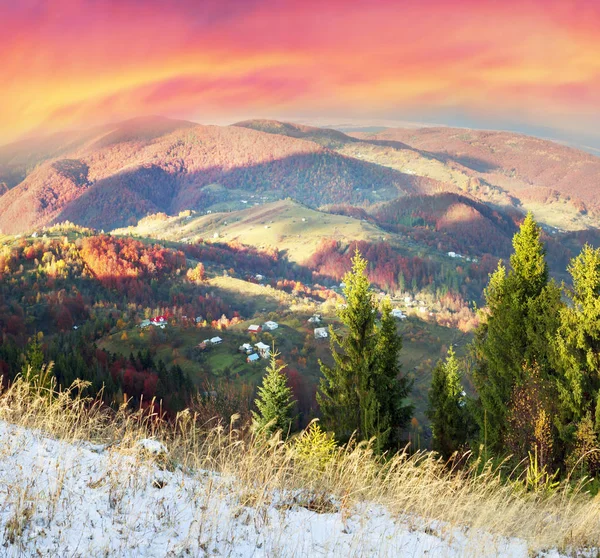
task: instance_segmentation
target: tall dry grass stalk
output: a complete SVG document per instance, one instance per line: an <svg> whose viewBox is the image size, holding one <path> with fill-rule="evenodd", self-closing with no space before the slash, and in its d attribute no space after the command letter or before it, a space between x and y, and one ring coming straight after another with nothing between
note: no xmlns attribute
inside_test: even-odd
<svg viewBox="0 0 600 558"><path fill-rule="evenodd" d="M214 471L230 482L242 505L265 510L276 498L278 506L302 505L315 510L348 512L361 502L380 504L420 529L434 529L436 534L479 538L484 533L499 537L516 537L526 541L532 551L555 548L565 551L600 547L600 497L591 497L581 488L565 484L548 493L527 493L520 483L508 481L491 465L476 463L469 467L453 470L431 453L402 453L383 459L376 456L367 443L337 449L327 466L316 468L298 458L293 441L284 441L278 436L268 439L254 436L246 429L236 427L235 420L229 425L199 422L198 416L187 409L169 422L148 411L133 412L124 407L117 411L106 408L97 400L82 396L84 384L76 382L70 390L58 392L19 379L0 393L0 420L42 431L48 435L72 442L83 440L105 445L122 452L131 451L139 439L152 437L160 441L168 448L171 465L184 467L191 475Z"/></svg>

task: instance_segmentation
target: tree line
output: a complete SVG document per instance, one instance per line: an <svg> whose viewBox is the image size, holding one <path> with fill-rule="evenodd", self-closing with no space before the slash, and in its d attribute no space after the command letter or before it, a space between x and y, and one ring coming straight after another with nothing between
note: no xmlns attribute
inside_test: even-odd
<svg viewBox="0 0 600 558"><path fill-rule="evenodd" d="M433 370L428 413L432 431L432 447L446 459L466 455L532 468L550 479L557 475L568 476L596 475L600 470L600 252L587 244L568 266L573 285L559 284L550 277L540 227L529 213L513 237L513 250L508 265L501 261L488 280L481 323L469 350L469 381L475 391L467 395L465 365L450 346L447 356ZM324 427L333 434L338 442L372 440L379 451L401 447L402 434L411 416L410 383L397 366L402 344L387 300L377 307L368 278L368 263L357 250L352 261L352 270L344 276L346 304L337 311L342 327L330 330L333 365L320 364L323 375L317 395ZM280 366L272 362L258 395L255 428L287 429L292 421L291 395Z"/></svg>

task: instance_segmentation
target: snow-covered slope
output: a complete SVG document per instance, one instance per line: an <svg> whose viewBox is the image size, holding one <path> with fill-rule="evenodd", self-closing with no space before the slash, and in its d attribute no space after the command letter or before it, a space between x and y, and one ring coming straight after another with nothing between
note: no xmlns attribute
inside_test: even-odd
<svg viewBox="0 0 600 558"><path fill-rule="evenodd" d="M58 556L85 557L102 556L137 557L232 556L236 557L285 556L403 556L528 556L526 544L520 541L444 531L443 527L404 517L394 518L382 507L366 504L348 511L332 502L331 513L318 513L302 506L305 499L301 493L273 495L265 505L256 505L248 488L239 486L236 480L205 471L187 472L168 464L168 459L161 455L162 445L148 440L138 444L136 450L123 451L117 448L105 448L86 443L72 444L51 439L40 433L0 422L0 535L3 539L0 556ZM546 556L559 556L555 551Z"/></svg>

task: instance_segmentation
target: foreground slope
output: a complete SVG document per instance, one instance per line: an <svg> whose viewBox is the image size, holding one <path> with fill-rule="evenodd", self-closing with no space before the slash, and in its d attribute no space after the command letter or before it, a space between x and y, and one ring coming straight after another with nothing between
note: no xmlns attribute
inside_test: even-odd
<svg viewBox="0 0 600 558"><path fill-rule="evenodd" d="M426 520L407 511L393 513L383 505L367 501L355 502L289 484L273 470L269 452L260 456L269 462L259 476L267 480L267 486L250 482L251 469L244 471L245 459L239 470L225 474L203 469L183 468L173 461L169 449L156 439L134 437L107 444L56 440L38 430L32 430L0 421L0 483L8 489L1 494L0 527L4 537L3 546L7 555L63 556L84 557L92 556L149 557L204 555L237 557L272 556L430 556L439 557L494 556L527 557L534 548L527 541L492 534L480 529L467 530L439 521ZM558 558L560 554L553 549L535 555Z"/></svg>

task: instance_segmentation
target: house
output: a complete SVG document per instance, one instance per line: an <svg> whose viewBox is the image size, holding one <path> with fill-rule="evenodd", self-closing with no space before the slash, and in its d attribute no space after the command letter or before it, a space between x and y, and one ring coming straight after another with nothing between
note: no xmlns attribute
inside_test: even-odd
<svg viewBox="0 0 600 558"><path fill-rule="evenodd" d="M199 349L202 351L206 350L207 346L207 344L206 342L202 342L198 344L197 347Z"/></svg>
<svg viewBox="0 0 600 558"><path fill-rule="evenodd" d="M215 345L218 344L222 343L222 338L221 338L217 336L210 339L211 344Z"/></svg>
<svg viewBox="0 0 600 558"><path fill-rule="evenodd" d="M249 326L247 330L250 333L260 333L262 330L262 326L253 324Z"/></svg>
<svg viewBox="0 0 600 558"><path fill-rule="evenodd" d="M450 250L447 254L448 256L452 258L456 258L457 256L457 254L455 252L451 251Z"/></svg>
<svg viewBox="0 0 600 558"><path fill-rule="evenodd" d="M252 363L258 361L260 357L259 356L257 353L253 353L246 357L248 358L246 360L248 363Z"/></svg>
<svg viewBox="0 0 600 558"><path fill-rule="evenodd" d="M256 274L255 277L256 280L261 281L264 279L264 276L260 274Z"/></svg>
<svg viewBox="0 0 600 558"><path fill-rule="evenodd" d="M310 319L309 317L308 322L311 323L320 323L321 319L321 317L319 314L314 314Z"/></svg>
<svg viewBox="0 0 600 558"><path fill-rule="evenodd" d="M259 342L254 345L262 358L268 358L270 355L270 347L262 342Z"/></svg>
<svg viewBox="0 0 600 558"><path fill-rule="evenodd" d="M277 322L272 321L268 321L264 323L263 328L266 330L271 330L271 331L276 329L279 327Z"/></svg>
<svg viewBox="0 0 600 558"><path fill-rule="evenodd" d="M151 319L150 323L155 326L162 326L166 325L167 321L167 315L160 315L162 316L157 316Z"/></svg>
<svg viewBox="0 0 600 558"><path fill-rule="evenodd" d="M391 315L395 318L403 320L407 318L407 317L402 311L402 310L396 308L392 310Z"/></svg>
<svg viewBox="0 0 600 558"><path fill-rule="evenodd" d="M244 344L240 346L238 350L247 354L253 353L252 352L252 346L248 343L244 343Z"/></svg>
<svg viewBox="0 0 600 558"><path fill-rule="evenodd" d="M323 327L319 328L315 328L314 331L314 335L315 339L324 339L328 337L328 332L327 328Z"/></svg>

